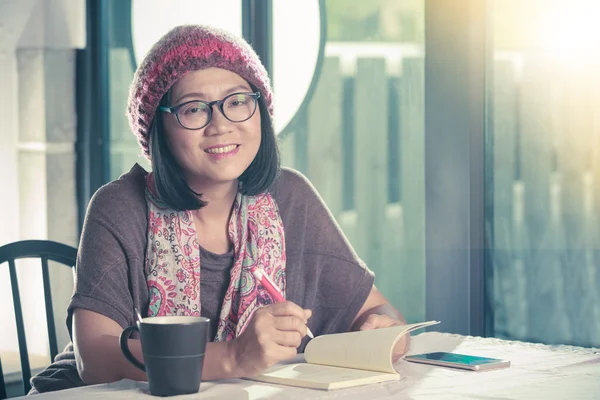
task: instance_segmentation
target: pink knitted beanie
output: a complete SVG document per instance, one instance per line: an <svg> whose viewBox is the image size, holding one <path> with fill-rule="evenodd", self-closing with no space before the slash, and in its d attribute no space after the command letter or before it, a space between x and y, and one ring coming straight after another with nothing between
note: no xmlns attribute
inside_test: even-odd
<svg viewBox="0 0 600 400"><path fill-rule="evenodd" d="M267 105L269 113L273 115L272 91L269 77L257 54L243 38L234 36L227 32L213 27L192 25L183 25L174 28L162 37L148 52L136 71L130 88L127 110L127 115L131 129L138 138L141 149L146 157L150 159L149 144L149 129L160 101L164 95L176 81L191 71L215 67L231 71L239 75L259 90Z"/></svg>

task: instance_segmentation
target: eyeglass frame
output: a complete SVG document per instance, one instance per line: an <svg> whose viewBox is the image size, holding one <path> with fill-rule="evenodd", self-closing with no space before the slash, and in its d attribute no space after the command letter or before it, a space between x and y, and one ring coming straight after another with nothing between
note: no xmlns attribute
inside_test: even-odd
<svg viewBox="0 0 600 400"><path fill-rule="evenodd" d="M239 123L247 121L255 114L258 107L258 100L261 96L260 91L254 92L237 92L228 95L222 99L209 102L201 100L190 100L173 107L161 106L158 107L159 110L167 113L174 114L180 126L188 130L197 130L205 128L212 121L213 115L213 106L217 105L222 115L228 120L234 123ZM223 105L227 99L236 95L241 95L239 94L248 95L254 100L254 109L248 118L238 121L231 120L225 113L223 109ZM198 128L188 128L181 123L178 112L182 107L191 103L197 103L199 102L207 105L209 112L209 116L206 124Z"/></svg>

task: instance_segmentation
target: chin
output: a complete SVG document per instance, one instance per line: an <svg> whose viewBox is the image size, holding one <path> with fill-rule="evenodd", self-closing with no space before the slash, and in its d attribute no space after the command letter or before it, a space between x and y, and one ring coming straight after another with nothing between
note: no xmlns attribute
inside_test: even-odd
<svg viewBox="0 0 600 400"><path fill-rule="evenodd" d="M243 173L245 169L236 168L232 168L226 170L216 171L212 174L208 175L206 180L216 183L226 183L234 181L238 179Z"/></svg>
<svg viewBox="0 0 600 400"><path fill-rule="evenodd" d="M241 174L237 174L233 175L222 175L214 177L211 180L212 182L221 184L230 183L234 181L237 181Z"/></svg>

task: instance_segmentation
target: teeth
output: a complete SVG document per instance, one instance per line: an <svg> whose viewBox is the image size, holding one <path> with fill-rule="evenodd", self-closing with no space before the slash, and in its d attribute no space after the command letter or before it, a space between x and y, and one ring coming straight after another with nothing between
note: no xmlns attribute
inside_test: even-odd
<svg viewBox="0 0 600 400"><path fill-rule="evenodd" d="M213 148L205 150L208 153L214 154L225 153L232 151L238 146L236 145L231 145L227 146L218 148Z"/></svg>

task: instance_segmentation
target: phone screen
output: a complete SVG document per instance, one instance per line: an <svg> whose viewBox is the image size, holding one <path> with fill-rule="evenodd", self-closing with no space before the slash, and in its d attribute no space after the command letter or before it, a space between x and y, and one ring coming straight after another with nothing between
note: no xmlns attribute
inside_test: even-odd
<svg viewBox="0 0 600 400"><path fill-rule="evenodd" d="M442 352L435 352L433 353L421 354L407 357L407 358L420 359L440 361L444 362L475 366L476 365L482 365L501 362L502 360L493 358L489 358L467 355L454 353Z"/></svg>

